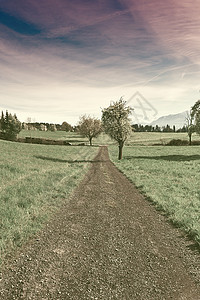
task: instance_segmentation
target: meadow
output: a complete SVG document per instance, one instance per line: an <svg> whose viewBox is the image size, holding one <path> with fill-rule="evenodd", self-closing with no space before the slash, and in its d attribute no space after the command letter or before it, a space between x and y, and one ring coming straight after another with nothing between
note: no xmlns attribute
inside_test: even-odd
<svg viewBox="0 0 200 300"><path fill-rule="evenodd" d="M173 139L177 139L188 140L188 136L187 133L176 133L170 132L172 133L154 132L133 132L131 138L127 141L126 145L150 145L158 143L164 145L168 142ZM82 136L77 133L61 131L57 131L53 132L49 131L45 132L46 131L31 131L23 130L19 133L18 137L24 138L26 137L51 139L60 140L65 140L73 144L84 143L89 144L87 138ZM107 135L102 133L101 135L93 139L93 145L104 144L115 144ZM196 134L192 134L192 140L200 141L200 136Z"/></svg>
<svg viewBox="0 0 200 300"><path fill-rule="evenodd" d="M124 148L122 161L117 161L118 150L116 146L110 146L109 149L110 158L114 163L135 185L146 197L149 200L155 205L157 209L163 211L173 223L182 228L200 244L200 190L199 186L200 178L200 146L145 146L137 145L137 143L151 144L152 140L154 140L151 134L149 134L149 141L146 133L146 139L142 139L142 137L136 141L133 136L126 146ZM161 138L167 138L166 136Z"/></svg>
<svg viewBox="0 0 200 300"><path fill-rule="evenodd" d="M152 145L156 144L165 145L170 141L174 139L179 139L183 140L188 141L188 137L187 133L179 133L169 132L171 133L163 132L133 132L131 136L126 143L126 145L132 146L133 145L142 145L140 146L147 145ZM192 141L200 141L200 136L195 133L192 136Z"/></svg>
<svg viewBox="0 0 200 300"><path fill-rule="evenodd" d="M84 146L73 146L83 142L88 145L88 140L76 133L56 132L44 132L38 131L32 132L22 131L19 136L23 137L28 136L71 141L72 146L41 145L11 142L0 140L0 255L1 259L11 250L25 242L47 222L54 212L68 199L73 190L81 180L88 169L91 161L97 153L99 145L108 145L110 157L115 164L158 209L163 211L174 223L183 228L200 243L200 192L199 188L200 174L200 146L163 146L172 139L187 139L187 133L133 133L123 149L123 161L118 161L118 148L116 143L104 134L93 140L94 147ZM200 140L199 136L193 134L193 140ZM151 146L154 144L162 144L159 146Z"/></svg>
<svg viewBox="0 0 200 300"><path fill-rule="evenodd" d="M98 151L98 147L37 145L12 142L0 140L0 228L0 257L2 258L6 252L21 244L42 227L42 226L59 207L62 203L68 199L70 194L83 177L89 167L91 161Z"/></svg>
<svg viewBox="0 0 200 300"><path fill-rule="evenodd" d="M29 137L36 138L40 138L58 140L66 140L71 143L77 145L75 144L82 143L87 143L87 138L83 137L77 133L68 132L62 131L33 131L23 130L19 133L18 137L21 138Z"/></svg>

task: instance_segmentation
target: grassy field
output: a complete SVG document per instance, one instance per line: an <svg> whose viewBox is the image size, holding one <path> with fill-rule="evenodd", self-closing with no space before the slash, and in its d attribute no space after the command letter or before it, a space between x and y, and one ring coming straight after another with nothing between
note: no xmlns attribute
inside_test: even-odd
<svg viewBox="0 0 200 300"><path fill-rule="evenodd" d="M21 138L29 137L36 138L40 138L58 140L64 140L71 143L73 145L77 145L81 143L86 143L84 144L89 145L89 141L88 138L82 136L75 132L55 131L56 132L46 131L48 132L40 131L29 131L23 130L19 133L18 137ZM106 144L113 144L113 142L109 137L109 136L103 133L101 134L97 138L93 138L92 143L93 145Z"/></svg>
<svg viewBox="0 0 200 300"><path fill-rule="evenodd" d="M128 140L126 144L131 146L134 145L147 145L160 144L164 145L170 141L170 140L175 139L188 140L188 136L187 133L174 133L152 132L134 132L129 140ZM192 140L195 141L200 141L200 136L196 134L193 134L192 136Z"/></svg>
<svg viewBox="0 0 200 300"><path fill-rule="evenodd" d="M165 145L168 142L173 139L177 139L188 140L188 136L187 133L173 133L151 132L134 132L131 137L126 144L131 146L132 145L144 145L161 144ZM74 144L83 143L90 144L87 138L82 136L77 133L61 131L57 131L53 132L49 131L46 132L42 131L30 131L22 130L19 135L19 137L33 137L60 140L65 140ZM93 145L104 144L115 144L107 135L102 133L101 135L93 139ZM192 140L200 141L200 136L196 134L192 134Z"/></svg>
<svg viewBox="0 0 200 300"><path fill-rule="evenodd" d="M158 209L164 211L174 223L183 228L200 243L200 190L199 186L200 178L200 146L171 146L141 146L137 145L135 146L125 146L124 149L122 162L117 160L118 150L116 146L110 146L109 148L110 158L115 164L139 189L143 193L152 201L153 201ZM133 139L130 143L134 143ZM152 136L150 133L150 139Z"/></svg>
<svg viewBox="0 0 200 300"><path fill-rule="evenodd" d="M89 163L98 151L98 147L37 145L11 142L0 140L0 241L0 257L3 257L4 253L20 245L39 229L67 198L74 188L80 181L89 167ZM146 146L157 143L164 144L173 138L180 139L187 139L187 133L134 133L124 148L124 158L120 163L117 159L118 146L107 135L101 134L98 138L93 140L95 146L105 144L109 146L110 157L119 169L123 171L147 197L156 204L157 208L165 211L174 222L182 226L200 242L200 192L199 188L200 174L200 146L171 147L165 146ZM52 139L62 139L71 141L73 145L84 142L88 145L88 140L75 133L57 132L38 132L31 132L31 137L40 137ZM22 131L19 136L30 136L30 132ZM199 136L194 135L192 140L199 140Z"/></svg>
<svg viewBox="0 0 200 300"><path fill-rule="evenodd" d="M2 257L5 252L28 239L28 237L40 229L42 225L59 206L66 200L70 193L83 177L89 166L89 161L93 159L98 150L98 147L64 146L55 146L37 145L9 142L0 140L0 208L0 253Z"/></svg>
<svg viewBox="0 0 200 300"><path fill-rule="evenodd" d="M49 131L45 132L46 131L31 131L23 130L19 133L18 137L22 138L26 137L51 139L58 140L68 140L66 141L73 143L71 144L76 144L85 142L86 143L88 142L87 138L81 136L77 133L68 132L62 131L57 131L53 132Z"/></svg>

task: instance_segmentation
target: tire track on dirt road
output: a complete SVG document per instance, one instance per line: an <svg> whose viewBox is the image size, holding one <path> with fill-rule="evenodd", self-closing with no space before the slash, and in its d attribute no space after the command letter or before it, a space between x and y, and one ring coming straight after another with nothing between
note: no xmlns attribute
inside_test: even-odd
<svg viewBox="0 0 200 300"><path fill-rule="evenodd" d="M0 299L39 299L75 299L79 300L83 299L152 300L170 299L179 300L200 300L200 269L199 254L191 251L188 247L188 242L179 229L174 228L166 221L165 217L159 214L151 204L147 202L134 186L127 179L109 160L107 147L100 147L99 153L94 160L89 171L79 186L65 203L60 211L56 213L46 227L16 253L11 256L4 262L0 282Z"/></svg>

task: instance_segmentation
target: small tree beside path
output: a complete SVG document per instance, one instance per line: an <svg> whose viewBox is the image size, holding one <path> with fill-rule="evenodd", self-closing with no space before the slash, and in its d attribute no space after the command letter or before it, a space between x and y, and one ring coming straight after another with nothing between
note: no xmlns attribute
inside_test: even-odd
<svg viewBox="0 0 200 300"><path fill-rule="evenodd" d="M101 122L100 120L93 117L88 116L84 115L85 116L81 116L80 119L78 126L80 134L88 138L89 140L90 146L92 146L92 139L98 136L102 131Z"/></svg>
<svg viewBox="0 0 200 300"><path fill-rule="evenodd" d="M124 101L122 97L121 97L119 101L113 102L108 108L104 108L102 111L102 123L104 131L109 135L110 135L110 137L118 142L119 152L118 159L121 160L122 158L122 152L124 144L127 139L130 135L132 131L132 128L130 122L129 116L133 110L130 106L126 106L126 101Z"/></svg>

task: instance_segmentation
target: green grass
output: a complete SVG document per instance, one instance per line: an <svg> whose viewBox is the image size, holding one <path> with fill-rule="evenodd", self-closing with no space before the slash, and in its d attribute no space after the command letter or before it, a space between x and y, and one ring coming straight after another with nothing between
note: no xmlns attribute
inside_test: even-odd
<svg viewBox="0 0 200 300"><path fill-rule="evenodd" d="M79 134L75 132L55 131L56 132L46 131L48 132L42 131L31 131L23 130L19 133L18 137L21 138L29 137L36 138L40 138L58 140L65 140L69 142L73 145L78 145L76 144L84 143L89 146L89 142L88 138L84 137ZM113 143L113 142L109 137L109 136L103 133L101 133L97 138L93 138L92 142L94 146L101 144Z"/></svg>
<svg viewBox="0 0 200 300"><path fill-rule="evenodd" d="M177 139L188 140L188 136L187 133L177 133L149 132L134 132L131 137L126 144L129 145L144 145L161 144L165 145L168 142L173 139ZM42 131L30 131L22 130L18 136L23 138L26 137L33 137L50 139L61 140L66 140L74 144L83 143L89 144L88 139L82 136L77 133L61 131L57 131L53 132L49 131L46 132ZM111 144L115 143L105 134L103 133L97 137L93 139L93 145L102 144ZM192 140L200 141L200 136L194 133L192 136Z"/></svg>
<svg viewBox="0 0 200 300"><path fill-rule="evenodd" d="M126 144L131 146L132 145L147 145L160 144L164 145L170 141L170 140L175 139L188 140L188 136L187 133L174 133L152 132L136 132L132 133L131 137L127 142ZM192 140L195 141L200 141L200 136L196 134L193 134L192 136Z"/></svg>
<svg viewBox="0 0 200 300"><path fill-rule="evenodd" d="M89 166L89 161L93 159L98 150L97 147L58 146L36 145L4 141L0 140L0 211L0 256L14 247L19 246L40 228L68 197L71 192L83 177Z"/></svg>
<svg viewBox="0 0 200 300"><path fill-rule="evenodd" d="M199 186L200 178L200 146L181 146L176 147L162 146L125 146L124 148L122 161L117 161L118 151L117 146L110 146L109 149L111 159L115 164L140 190L144 194L155 203L157 209L164 211L174 223L183 228L200 244L200 190Z"/></svg>
<svg viewBox="0 0 200 300"><path fill-rule="evenodd" d="M98 150L97 147L37 145L11 142L0 140L0 253L0 257L15 247L20 245L41 228L44 224L66 199L83 177L89 166L88 161L92 160ZM94 146L105 144L109 145L110 156L116 165L120 169L135 183L138 188L156 203L157 208L165 211L174 222L182 226L200 242L200 198L199 181L200 155L198 146L187 147L139 146L163 142L163 144L174 138L188 139L186 133L134 133L124 149L124 160L117 162L118 147L107 135L101 134L97 139L93 139ZM82 142L88 143L87 138L82 137L76 133L56 132L37 132L31 132L31 137L40 137L54 139L65 139L75 144ZM30 136L30 132L22 131L19 136ZM198 140L199 135L192 138Z"/></svg>
<svg viewBox="0 0 200 300"><path fill-rule="evenodd" d="M41 138L57 140L68 140L66 141L73 143L71 144L84 143L82 142L88 143L88 142L87 138L83 137L80 135L76 133L71 132L59 131L53 131L55 132L47 131L33 131L23 130L19 133L18 137L21 138L29 137L36 138Z"/></svg>

